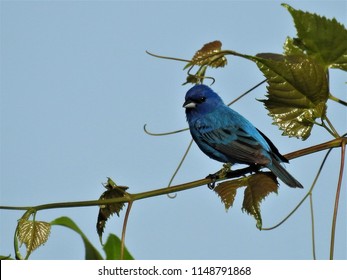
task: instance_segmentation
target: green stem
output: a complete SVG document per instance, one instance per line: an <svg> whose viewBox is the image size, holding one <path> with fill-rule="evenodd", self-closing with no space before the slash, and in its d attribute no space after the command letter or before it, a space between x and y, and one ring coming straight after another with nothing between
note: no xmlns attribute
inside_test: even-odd
<svg viewBox="0 0 347 280"><path fill-rule="evenodd" d="M125 239L127 224L128 219L131 209L133 202L134 201L130 201L128 204L128 205L125 216L123 224L122 234L121 241L121 248L120 259L123 260L124 258Z"/></svg>
<svg viewBox="0 0 347 280"><path fill-rule="evenodd" d="M191 139L189 144L180 162L171 178L169 182L168 187L171 187L171 185L173 181L181 167L193 143L193 139ZM169 197L175 197L175 194L174 196L170 196L170 195L169 193Z"/></svg>
<svg viewBox="0 0 347 280"><path fill-rule="evenodd" d="M347 143L342 143L341 148L341 162L340 167L339 178L337 187L335 200L333 217L331 234L330 253L330 259L332 260L334 256L335 233L337 216L338 210L340 193L341 189L342 182L344 169L345 153L345 144Z"/></svg>
<svg viewBox="0 0 347 280"><path fill-rule="evenodd" d="M325 120L326 120L332 132L334 137L337 138L341 137L340 136L334 127L333 124L332 124L327 116L325 116Z"/></svg>
<svg viewBox="0 0 347 280"><path fill-rule="evenodd" d="M304 202L311 194L324 166L327 159L332 149L329 149L329 150L326 154L321 164L314 180L310 188L307 193L301 200L293 210L281 221L275 225L271 227L266 228L262 228L262 230L272 230L280 226L281 225L293 215L296 211Z"/></svg>
<svg viewBox="0 0 347 280"><path fill-rule="evenodd" d="M71 202L65 202L51 203L34 206L14 207L16 206L0 206L0 209L11 210L30 210L37 211L50 209L65 208L83 207L104 205L107 204L112 204L122 202L126 202L138 200L156 196L164 195L170 193L183 191L189 189L195 188L212 182L212 179L200 179L202 180L193 181L188 183L182 184L168 188L167 187L163 188L135 194L127 194L126 196L108 199L102 200L77 201Z"/></svg>
<svg viewBox="0 0 347 280"><path fill-rule="evenodd" d="M164 59L179 61L186 62L188 63L192 61L190 60L189 60L177 58L165 56L154 54L146 50L146 53L154 57L155 57L159 58Z"/></svg>
<svg viewBox="0 0 347 280"><path fill-rule="evenodd" d="M229 106L233 104L242 98L255 89L267 81L267 79L264 79L264 80L260 82L254 86L250 89L245 92L235 99L226 105Z"/></svg>
<svg viewBox="0 0 347 280"><path fill-rule="evenodd" d="M343 104L341 105L347 106L347 102L344 101L334 96L330 93L329 95L329 99L330 99L337 102L338 103Z"/></svg>
<svg viewBox="0 0 347 280"><path fill-rule="evenodd" d="M190 128L186 128L170 132L159 133L155 133L151 132L148 130L147 129L147 124L145 124L143 130L144 128L145 133L152 136L163 136L179 133L185 131L186 131Z"/></svg>
<svg viewBox="0 0 347 280"><path fill-rule="evenodd" d="M101 205L117 203L122 202L128 202L173 193L183 191L212 183L213 180L206 178L174 186L170 187L171 188L166 187L135 194L131 194L127 193L124 197L120 197L102 200L79 201L69 202L64 202L44 204L35 206L27 206L23 207L11 206L1 206L0 204L0 209L9 210L23 210L27 211L29 210L34 212L42 210L61 208L86 207L91 206L97 206ZM284 155L288 160L320 151L333 148L339 147L347 143L347 139L345 136L341 138L332 140L321 144ZM223 178L215 181L218 182L224 180Z"/></svg>
<svg viewBox="0 0 347 280"><path fill-rule="evenodd" d="M316 260L316 252L315 247L316 249L315 242L315 235L314 218L313 200L313 196L312 192L310 192L309 199L310 205L311 223L312 241L312 249L313 259Z"/></svg>
<svg viewBox="0 0 347 280"><path fill-rule="evenodd" d="M288 160L289 160L310 154L318 152L332 148L336 148L341 146L341 143L345 143L347 140L347 139L344 135L343 137L339 138L313 146L306 148L284 155Z"/></svg>

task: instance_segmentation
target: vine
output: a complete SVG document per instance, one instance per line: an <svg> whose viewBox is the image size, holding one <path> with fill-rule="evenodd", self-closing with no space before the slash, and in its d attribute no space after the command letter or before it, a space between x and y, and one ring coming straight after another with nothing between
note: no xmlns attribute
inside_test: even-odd
<svg viewBox="0 0 347 280"><path fill-rule="evenodd" d="M277 224L269 227L263 227L260 204L270 192L277 192L278 186L276 179L270 172L262 172L253 166L232 170L228 166L217 173L217 177L208 176L198 180L172 186L173 180L178 173L192 145L191 140L167 186L139 193L130 193L128 186L118 186L110 177L105 185L106 190L97 200L52 203L33 206L0 206L1 210L15 210L24 212L17 225L14 236L14 250L16 259L28 259L31 253L48 240L52 226L65 226L76 232L82 237L86 250L86 259L99 259L103 258L76 224L69 217L61 217L49 223L37 220L37 213L48 209L99 206L96 228L107 259L129 259L133 258L125 246L127 224L131 209L135 201L163 195L174 197L175 193L207 185L217 185L214 189L226 208L232 208L237 188L246 187L243 210L254 217L258 229L266 231L275 229L288 220L309 197L311 218L312 240L312 256L316 259L313 201L313 192L321 172L332 149L337 148L341 149L341 158L333 212L330 245L330 259L334 258L336 228L342 182L344 174L345 148L347 141L346 133L339 134L327 114L327 101L330 100L346 107L347 102L336 97L329 90L329 69L334 68L347 72L347 29L335 20L294 9L287 4L283 4L293 18L297 32L297 38L286 38L283 54L263 53L253 56L230 50L223 50L221 41L214 41L206 44L193 55L192 59L175 58L146 52L150 55L160 59L167 59L186 63L184 70L188 71L185 83L202 83L207 79L214 83L215 78L206 75L208 68L221 68L227 66L227 56L234 56L254 62L266 79L240 96L229 105L239 100L258 86L266 82L268 84L266 98L261 100L274 122L283 132L284 136L294 137L304 140L309 138L314 125L321 127L333 138L329 141L284 155L288 160L323 151L328 150L307 193L293 210ZM120 239L111 234L103 245L102 237L106 222L114 213L119 214L126 205L126 212ZM144 132L152 136L164 136L179 133L189 129L185 128L176 131L160 133L152 133L144 124ZM19 248L21 244L25 244L27 254L23 257ZM252 195L252 199L246 199L247 190L251 190ZM2 255L3 260L10 257Z"/></svg>

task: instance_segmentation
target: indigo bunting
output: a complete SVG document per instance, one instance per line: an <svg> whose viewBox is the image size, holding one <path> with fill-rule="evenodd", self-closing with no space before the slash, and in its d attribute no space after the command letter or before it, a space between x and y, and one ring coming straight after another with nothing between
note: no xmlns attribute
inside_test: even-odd
<svg viewBox="0 0 347 280"><path fill-rule="evenodd" d="M186 110L186 115L192 137L200 149L209 157L220 162L233 164L238 163L250 165L255 165L267 167L282 181L290 187L304 188L292 175L287 172L281 164L283 162L288 163L288 160L281 154L275 146L261 131L256 128L246 119L238 113L225 105L221 98L210 88L204 84L199 84L192 87L186 94L183 106Z"/></svg>

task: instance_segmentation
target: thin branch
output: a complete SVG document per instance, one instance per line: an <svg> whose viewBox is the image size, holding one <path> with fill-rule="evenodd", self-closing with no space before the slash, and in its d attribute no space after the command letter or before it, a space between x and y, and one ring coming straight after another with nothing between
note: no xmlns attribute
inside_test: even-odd
<svg viewBox="0 0 347 280"><path fill-rule="evenodd" d="M341 188L343 176L344 169L345 153L345 147L346 141L344 141L341 145L341 162L340 167L339 178L337 187L335 200L333 217L331 233L330 253L330 259L332 260L334 256L335 233L337 216L338 212L339 201Z"/></svg>
<svg viewBox="0 0 347 280"><path fill-rule="evenodd" d="M155 133L151 132L148 130L147 129L147 124L145 124L143 128L146 134L153 136L163 136L179 133L185 131L187 131L189 128L180 129L175 131L160 133Z"/></svg>
<svg viewBox="0 0 347 280"><path fill-rule="evenodd" d="M242 98L255 89L267 81L267 79L264 79L264 80L260 82L254 86L250 89L245 92L235 99L226 105L229 106L233 104Z"/></svg>
<svg viewBox="0 0 347 280"><path fill-rule="evenodd" d="M180 162L179 163L179 164L174 172L174 173L171 178L169 182L168 187L171 187L171 185L173 181L181 167L185 159L188 154L191 147L193 143L193 139L191 139L189 144ZM171 198L173 198L177 195L173 195L169 194L167 195Z"/></svg>
<svg viewBox="0 0 347 280"><path fill-rule="evenodd" d="M309 197L310 206L311 222L312 241L312 249L313 259L316 260L316 254L315 237L315 233L314 220L314 216L313 199L313 194L311 190Z"/></svg>
<svg viewBox="0 0 347 280"><path fill-rule="evenodd" d="M186 62L188 63L192 61L190 60L183 59L171 57L158 55L156 54L154 54L146 50L146 53L154 57L155 57L159 58L164 59L179 61Z"/></svg>
<svg viewBox="0 0 347 280"><path fill-rule="evenodd" d="M347 102L340 99L334 96L330 93L329 95L329 99L330 99L337 102L338 103L343 104L341 105L347 106Z"/></svg>
<svg viewBox="0 0 347 280"><path fill-rule="evenodd" d="M329 126L331 131L332 131L335 138L339 138L340 136L334 127L333 124L332 124L327 116L325 116L325 120L326 120Z"/></svg>
<svg viewBox="0 0 347 280"><path fill-rule="evenodd" d="M216 182L222 181L228 178L232 178L242 176L248 173L255 171L254 166L253 166L231 171L226 178L214 179L206 178L174 186L168 188L166 187L135 194L126 193L128 194L123 197L101 200L80 201L52 203L33 206L18 207L12 206L0 206L0 209L7 210L31 210L36 211L50 209L61 208L84 207L102 205L123 202L127 202L173 193L182 191L210 184ZM343 137L338 139L337 139L311 147L304 149L285 155L286 159L292 159L320 151L338 147L347 143L347 137Z"/></svg>
<svg viewBox="0 0 347 280"><path fill-rule="evenodd" d="M281 225L291 217L296 211L304 202L311 194L316 183L319 177L327 159L332 149L329 149L329 150L326 154L320 166L313 182L310 188L307 193L296 206L289 214L278 223L276 225L266 228L262 228L262 230L272 230L280 226Z"/></svg>
<svg viewBox="0 0 347 280"><path fill-rule="evenodd" d="M288 160L289 160L303 156L321 151L332 148L340 147L342 143L346 143L347 139L347 137L344 136L344 137L339 138L326 142L313 146L303 149L284 155Z"/></svg>
<svg viewBox="0 0 347 280"><path fill-rule="evenodd" d="M128 204L128 205L124 219L122 233L121 242L121 246L120 259L123 260L124 258L125 239L127 224L129 216L133 202L134 201L130 201Z"/></svg>

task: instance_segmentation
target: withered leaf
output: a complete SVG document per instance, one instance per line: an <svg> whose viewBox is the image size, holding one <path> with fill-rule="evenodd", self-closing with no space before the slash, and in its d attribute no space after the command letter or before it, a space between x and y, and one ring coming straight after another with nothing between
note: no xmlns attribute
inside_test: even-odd
<svg viewBox="0 0 347 280"><path fill-rule="evenodd" d="M244 186L248 182L243 178L241 179L231 180L220 183L214 188L214 190L221 199L222 203L224 203L225 209L227 210L231 207L233 206L234 201L237 191L237 189Z"/></svg>
<svg viewBox="0 0 347 280"><path fill-rule="evenodd" d="M118 202L116 203L101 205L100 206L96 227L100 240L102 239L102 236L106 222L110 216L111 216L115 213L119 216L120 211L122 210L124 206L124 202ZM103 200L122 197L126 196L127 194L126 189L127 191L128 187L122 186L118 186L109 178L108 177L108 182L104 186L107 190L100 196L99 200Z"/></svg>
<svg viewBox="0 0 347 280"><path fill-rule="evenodd" d="M220 41L216 40L217 41L210 42L204 45L201 49L196 52L191 61L186 65L184 69L188 68L194 65L202 66L206 65L214 68L223 67L227 64L227 60L225 56L221 51L221 48L222 44Z"/></svg>
<svg viewBox="0 0 347 280"><path fill-rule="evenodd" d="M276 177L270 172L260 172L262 173L257 173L249 176L247 182L247 186L244 193L244 198L243 203L242 210L251 215L255 218L257 223L256 225L259 230L262 226L262 221L260 208L260 204L269 194L273 192L277 194L278 188L278 183Z"/></svg>

